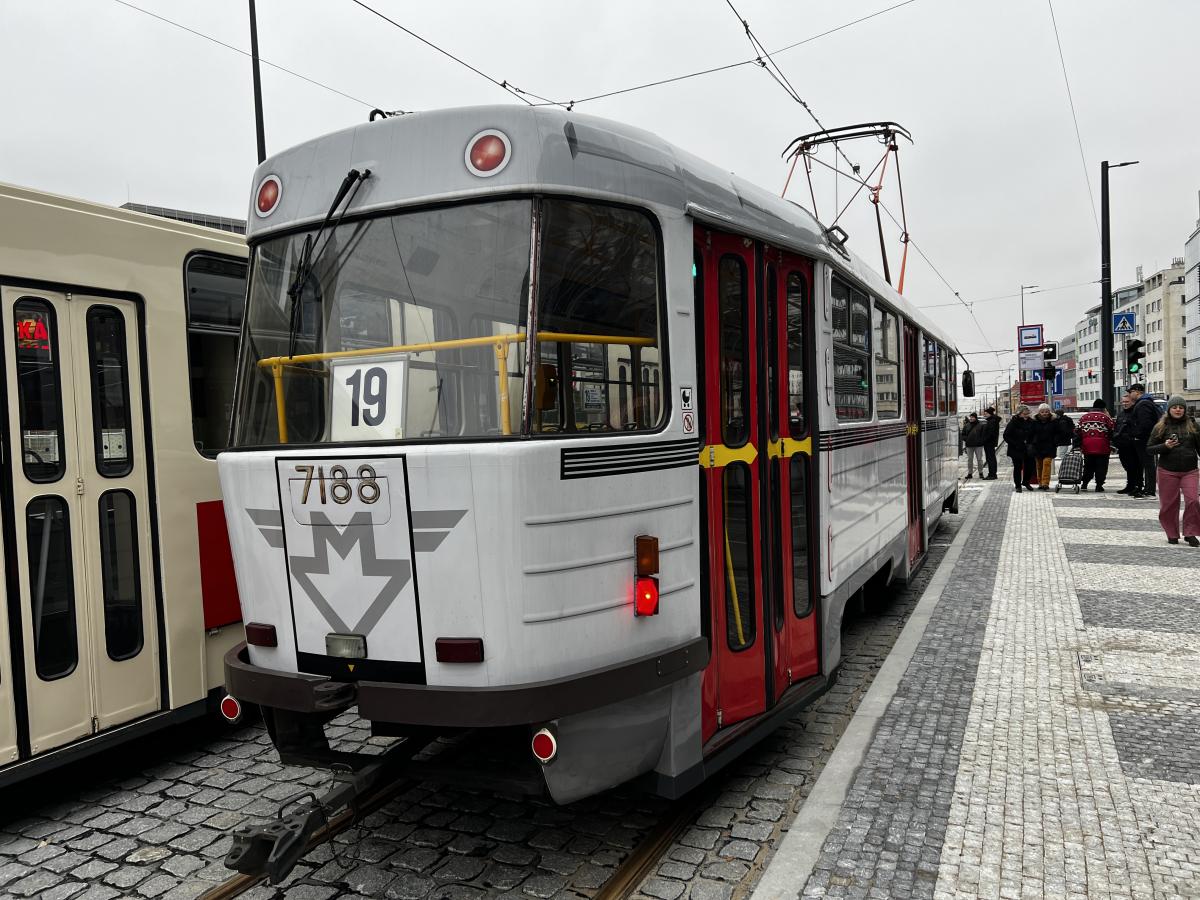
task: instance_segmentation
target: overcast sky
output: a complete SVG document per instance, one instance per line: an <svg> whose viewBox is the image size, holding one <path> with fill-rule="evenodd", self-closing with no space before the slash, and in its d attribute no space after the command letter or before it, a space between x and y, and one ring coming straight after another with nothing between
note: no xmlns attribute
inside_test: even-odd
<svg viewBox="0 0 1200 900"><path fill-rule="evenodd" d="M780 68L826 126L893 119L911 130L915 143L900 148L910 234L957 293L974 305L983 333L926 262L911 254L905 294L951 330L964 351L1015 347L1018 300L988 300L1026 284L1079 286L1026 297L1027 321L1046 323L1049 338L1062 336L1098 297L1099 240L1046 0L914 0L893 10L777 55ZM113 204L135 201L245 218L255 151L250 65L247 57L110 0L0 0L0 180ZM1139 263L1149 272L1171 264L1200 217L1200 124L1191 87L1200 4L1194 0L1053 0L1097 215L1100 160L1139 159L1141 165L1112 172L1114 286L1131 282ZM752 57L743 29L724 0L609 0L605 3L366 0L375 8L492 76L554 100L569 100ZM261 57L356 98L360 103L264 65L263 86L268 153L363 120L372 107L412 109L520 101L347 0L257 0ZM787 172L779 153L793 137L816 129L811 119L763 70L751 65L576 106L576 110L636 124L771 190L781 191ZM894 5L900 0L734 0L766 48L774 50ZM244 51L250 48L246 0L132 0L136 5ZM873 211L861 196L842 219L854 250L880 269ZM833 174L816 170L818 213L828 223L834 207ZM869 140L843 149L867 171L881 153ZM888 223L888 247L895 275L900 249L897 230ZM809 207L807 186L797 174L788 195ZM883 200L898 215L899 201L890 175ZM972 356L978 371L997 367L992 356ZM837 196L844 203L854 186L843 180Z"/></svg>

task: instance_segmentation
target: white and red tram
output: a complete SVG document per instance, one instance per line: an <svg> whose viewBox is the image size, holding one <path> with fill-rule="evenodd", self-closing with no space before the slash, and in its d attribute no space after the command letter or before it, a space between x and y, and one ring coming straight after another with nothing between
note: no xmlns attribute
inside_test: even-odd
<svg viewBox="0 0 1200 900"><path fill-rule="evenodd" d="M269 159L257 170L249 233L252 258L232 445L218 460L248 642L225 657L229 691L260 706L284 758L332 760L320 726L352 705L384 735L416 728L494 728L525 743L556 802L567 802L644 774L669 796L690 788L827 687L837 668L842 611L864 586L908 577L924 556L927 535L957 499L955 353L951 340L852 254L831 243L810 213L634 128L558 110L484 106L387 118L314 140Z"/></svg>

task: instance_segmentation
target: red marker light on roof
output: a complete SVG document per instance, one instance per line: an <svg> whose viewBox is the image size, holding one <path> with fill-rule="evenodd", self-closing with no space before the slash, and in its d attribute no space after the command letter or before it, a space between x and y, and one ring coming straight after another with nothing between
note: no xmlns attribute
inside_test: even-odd
<svg viewBox="0 0 1200 900"><path fill-rule="evenodd" d="M260 217L265 217L271 214L278 204L282 193L282 183L277 175L268 175L260 182L255 199L255 212Z"/></svg>
<svg viewBox="0 0 1200 900"><path fill-rule="evenodd" d="M497 174L505 168L511 156L511 145L507 136L501 131L490 129L480 132L470 139L467 145L465 156L465 163L469 171L480 177L489 177Z"/></svg>
<svg viewBox="0 0 1200 900"><path fill-rule="evenodd" d="M635 615L640 617L657 615L659 606L659 591L657 578L648 576L638 576L635 582L635 596L634 601Z"/></svg>

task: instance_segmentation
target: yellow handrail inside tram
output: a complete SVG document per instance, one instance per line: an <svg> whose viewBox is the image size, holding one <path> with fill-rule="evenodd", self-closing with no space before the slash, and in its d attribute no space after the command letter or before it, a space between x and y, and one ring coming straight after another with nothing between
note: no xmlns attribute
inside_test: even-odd
<svg viewBox="0 0 1200 900"><path fill-rule="evenodd" d="M288 443L283 378L284 371L302 364L337 359L410 352L414 353L493 345L498 363L498 391L502 434L511 435L507 361L509 345L526 341L526 333L515 333L373 348L270 357L258 360L257 367L272 371L280 443ZM651 338L553 332L540 332L536 333L538 341L609 344L619 344L631 346L652 346L656 341Z"/></svg>

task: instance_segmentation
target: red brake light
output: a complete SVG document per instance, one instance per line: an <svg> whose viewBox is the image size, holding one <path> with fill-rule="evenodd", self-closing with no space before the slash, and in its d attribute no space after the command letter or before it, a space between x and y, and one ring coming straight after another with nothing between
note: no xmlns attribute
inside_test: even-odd
<svg viewBox="0 0 1200 900"><path fill-rule="evenodd" d="M532 737L531 748L533 753L540 763L546 764L552 761L557 753L557 742L551 731L546 728L542 728Z"/></svg>
<svg viewBox="0 0 1200 900"><path fill-rule="evenodd" d="M260 217L267 217L278 204L282 191L282 185L278 175L267 175L260 184L256 194L255 205L256 214Z"/></svg>
<svg viewBox="0 0 1200 900"><path fill-rule="evenodd" d="M498 130L488 129L478 133L468 142L465 157L466 167L474 174L481 177L488 177L499 173L507 164L510 157L511 145L506 135Z"/></svg>
<svg viewBox="0 0 1200 900"><path fill-rule="evenodd" d="M642 575L635 580L635 616L651 616L658 614L659 598L658 582L656 578Z"/></svg>

